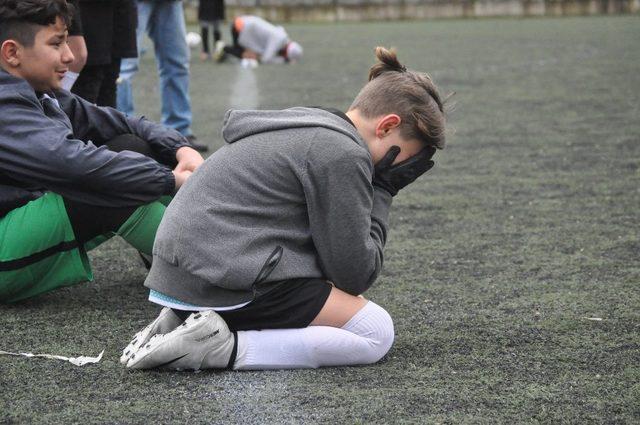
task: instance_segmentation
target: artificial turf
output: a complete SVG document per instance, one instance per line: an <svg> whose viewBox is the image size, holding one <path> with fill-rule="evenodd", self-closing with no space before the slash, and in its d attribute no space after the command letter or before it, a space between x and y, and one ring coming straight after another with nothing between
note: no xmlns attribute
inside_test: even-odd
<svg viewBox="0 0 640 425"><path fill-rule="evenodd" d="M92 252L95 282L64 289L16 305L0 306L0 350L61 354L68 356L106 354L101 363L80 367L52 360L0 357L0 423L640 423L640 121L640 17L621 17L455 20L416 22L288 25L289 33L306 47L304 62L291 66L262 66L253 71L240 71L236 64L192 61L192 94L195 133L213 149L223 145L219 132L225 109L236 107L281 108L294 105L320 105L346 108L365 80L375 45L395 46L408 67L429 72L444 93L455 92L448 147L436 156L437 167L394 199L384 273L366 295L387 309L395 319L396 341L388 356L375 366L292 371L175 373L128 371L117 362L122 346L157 313L142 285L146 272L134 251L116 239ZM159 118L159 98L152 54L148 53L135 83L139 112Z"/></svg>

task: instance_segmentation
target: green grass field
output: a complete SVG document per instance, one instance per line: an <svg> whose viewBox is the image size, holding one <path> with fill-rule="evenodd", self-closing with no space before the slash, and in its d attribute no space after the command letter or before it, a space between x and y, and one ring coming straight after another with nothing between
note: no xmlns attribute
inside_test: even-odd
<svg viewBox="0 0 640 425"><path fill-rule="evenodd" d="M290 34L306 47L305 62L289 67L263 66L250 73L232 64L200 63L194 53L191 91L194 110L194 132L214 149L223 145L219 133L224 111L230 107L282 108L294 105L325 105L346 109L366 78L375 45L395 46L408 67L429 72L444 93L456 91L448 148L438 154L434 170L399 195L394 202L384 273L367 295L390 312L396 322L396 343L386 358L375 366L294 371L177 373L127 371L117 360L131 336L155 316L158 308L146 301L145 270L134 251L115 239L92 253L96 282L58 291L18 305L0 306L0 350L51 353L69 356L94 355L106 348L102 363L81 367L52 360L0 357L0 423L640 423L640 30L640 16L557 19L506 19L288 26ZM160 115L154 59L148 54L136 82L139 111L156 120Z"/></svg>

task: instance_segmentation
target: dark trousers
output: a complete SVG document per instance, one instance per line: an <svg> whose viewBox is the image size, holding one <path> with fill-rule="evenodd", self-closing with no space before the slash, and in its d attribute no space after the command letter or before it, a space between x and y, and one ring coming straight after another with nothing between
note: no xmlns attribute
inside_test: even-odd
<svg viewBox="0 0 640 425"><path fill-rule="evenodd" d="M77 241L83 244L105 233L117 231L133 213L138 207L107 208L90 205L64 199L65 207ZM159 159L156 153L152 151L147 142L134 135L122 135L113 139L105 144L109 149L118 152L126 150L136 152L152 158L158 161Z"/></svg>
<svg viewBox="0 0 640 425"><path fill-rule="evenodd" d="M224 49L225 53L226 53L241 59L244 52L245 48L239 44L238 40L239 36L239 32L235 28L234 24L232 22L231 27L231 32L233 44L230 46L225 46Z"/></svg>
<svg viewBox="0 0 640 425"><path fill-rule="evenodd" d="M79 76L72 89L73 93L92 103L102 106L116 107L116 101L117 87L116 82L119 75L121 60L113 58L111 64L101 65L88 65L83 68Z"/></svg>
<svg viewBox="0 0 640 425"><path fill-rule="evenodd" d="M214 21L210 24L205 22L201 23L201 34L203 46L203 53L210 53L209 36L209 28L211 27L213 31L213 38L214 46L217 41L221 40L220 21Z"/></svg>

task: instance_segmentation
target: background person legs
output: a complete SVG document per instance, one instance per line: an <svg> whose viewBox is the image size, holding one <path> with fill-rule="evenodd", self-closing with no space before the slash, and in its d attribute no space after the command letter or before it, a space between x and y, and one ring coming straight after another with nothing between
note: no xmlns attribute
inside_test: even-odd
<svg viewBox="0 0 640 425"><path fill-rule="evenodd" d="M121 60L114 58L110 64L104 65L89 65L85 67L74 85L72 92L86 100L101 106L116 107L116 93L117 87L116 83L120 69Z"/></svg>
<svg viewBox="0 0 640 425"><path fill-rule="evenodd" d="M201 30L202 46L201 59L204 60L211 58L211 50L209 40L209 35L211 30L213 40L213 44L214 48L221 39L221 32L220 30L222 21L218 20L212 21L200 21Z"/></svg>
<svg viewBox="0 0 640 425"><path fill-rule="evenodd" d="M105 76L104 69L105 65L86 65L81 72L74 85L71 91L75 94L92 103L97 104L98 99ZM104 105L108 107L112 105Z"/></svg>
<svg viewBox="0 0 640 425"><path fill-rule="evenodd" d="M191 129L192 115L189 93L189 67L190 53L186 41L186 31L182 1L169 0L160 2L138 1L138 26L137 31L138 49L139 53L143 35L145 31L153 42L160 82L162 123L167 126L175 129L188 138L193 148L200 151L208 151L208 146L195 143L195 138ZM118 88L118 109L129 115L133 115L135 110L131 84L133 77L139 68L139 60L123 61L121 68L120 81Z"/></svg>
<svg viewBox="0 0 640 425"><path fill-rule="evenodd" d="M118 110L130 116L135 114L135 109L133 96L132 83L133 78L137 73L139 69L140 58L142 49L142 43L144 35L147 31L152 11L152 3L145 1L136 1L138 20L136 31L136 35L138 54L138 58L127 58L122 60L120 70L117 89L117 97L116 102Z"/></svg>
<svg viewBox="0 0 640 425"><path fill-rule="evenodd" d="M210 24L206 22L200 22L201 30L202 46L201 59L204 60L210 58L209 34Z"/></svg>
<svg viewBox="0 0 640 425"><path fill-rule="evenodd" d="M111 63L103 68L104 78L98 95L97 102L98 105L105 106L116 107L117 89L117 80L121 64L121 59L114 58Z"/></svg>
<svg viewBox="0 0 640 425"><path fill-rule="evenodd" d="M221 32L222 20L214 20L212 24L213 28L213 38L214 44L221 40Z"/></svg>
<svg viewBox="0 0 640 425"><path fill-rule="evenodd" d="M186 33L182 4L178 1L154 2L154 8L147 29L149 36L153 41L160 80L162 103L162 123L177 130L185 136L192 135L191 125L192 117L189 93L189 65L190 53L185 39Z"/></svg>
<svg viewBox="0 0 640 425"><path fill-rule="evenodd" d="M73 93L97 105L115 107L116 103L115 93L121 58L137 56L136 43L136 22L137 10L133 0L115 0L111 2L101 2L89 1L79 2L80 15L84 24L84 36L88 51L87 64L80 74L72 90Z"/></svg>

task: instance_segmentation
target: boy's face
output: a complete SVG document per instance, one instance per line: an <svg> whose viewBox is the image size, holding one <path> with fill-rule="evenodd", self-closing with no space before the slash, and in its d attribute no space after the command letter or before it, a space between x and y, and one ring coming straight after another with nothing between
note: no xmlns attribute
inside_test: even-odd
<svg viewBox="0 0 640 425"><path fill-rule="evenodd" d="M37 91L47 92L61 88L61 82L68 69L68 65L75 59L67 43L68 34L66 25L62 19L57 18L55 24L44 26L36 33L33 45L29 48L19 44L16 55L19 63L14 69L17 75L23 78Z"/></svg>

